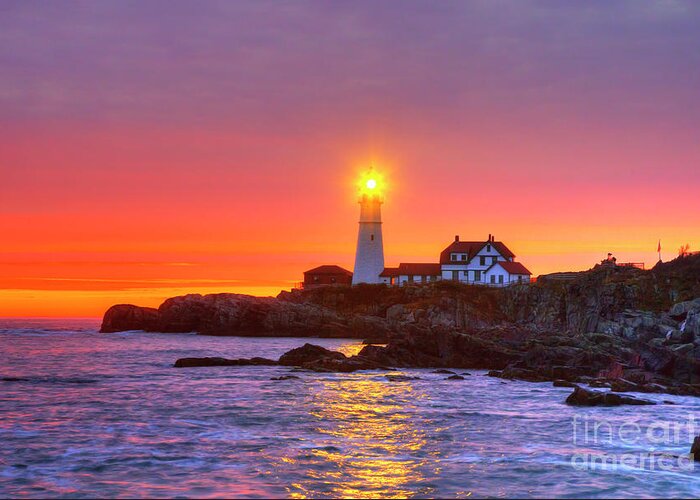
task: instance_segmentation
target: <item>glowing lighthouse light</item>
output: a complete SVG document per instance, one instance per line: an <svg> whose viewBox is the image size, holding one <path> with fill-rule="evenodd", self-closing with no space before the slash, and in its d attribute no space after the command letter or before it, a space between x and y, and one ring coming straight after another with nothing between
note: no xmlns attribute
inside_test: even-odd
<svg viewBox="0 0 700 500"><path fill-rule="evenodd" d="M382 235L381 206L383 199L382 192L384 184L381 175L372 168L360 178L359 188L360 194L359 203L361 207L357 245L353 278L353 284L364 283L381 283L380 276L384 268L383 240Z"/></svg>

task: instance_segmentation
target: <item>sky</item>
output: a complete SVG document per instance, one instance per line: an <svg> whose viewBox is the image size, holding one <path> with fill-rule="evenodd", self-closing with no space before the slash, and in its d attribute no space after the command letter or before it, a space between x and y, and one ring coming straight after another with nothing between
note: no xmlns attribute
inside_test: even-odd
<svg viewBox="0 0 700 500"><path fill-rule="evenodd" d="M271 296L301 280L303 271L321 264L338 264L352 270L359 212L355 180L372 162L387 182L383 215L386 264L435 261L457 233L464 240L484 240L493 233L536 275L557 271L589 269L610 251L621 261L656 263L659 239L664 260L673 258L682 243L700 249L700 1L355 1L311 2L53 1L0 0L0 316L99 316L115 302L156 306L166 297L186 293L236 292Z"/></svg>

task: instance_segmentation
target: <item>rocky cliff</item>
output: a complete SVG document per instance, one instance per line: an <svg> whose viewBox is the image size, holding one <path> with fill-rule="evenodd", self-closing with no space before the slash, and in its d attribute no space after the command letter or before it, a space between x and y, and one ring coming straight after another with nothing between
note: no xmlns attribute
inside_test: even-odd
<svg viewBox="0 0 700 500"><path fill-rule="evenodd" d="M700 279L700 255L657 265L651 270L602 266L587 272L541 277L536 284L520 285L502 289L463 285L447 281L421 286L389 287L378 285L321 288L281 293L277 298L259 298L235 294L189 295L168 299L157 310L121 304L106 312L101 331L108 332L130 329L165 332L196 332L211 335L330 337L368 338L388 343L387 347L367 347L363 356L389 366L449 366L469 368L507 369L503 377L565 379L604 375L644 382L700 384Z"/></svg>
<svg viewBox="0 0 700 500"><path fill-rule="evenodd" d="M182 332L196 332L207 335L331 337L365 337L367 332L351 321L330 308L311 304L286 302L270 297L265 298L234 294L215 294L207 295L192 294L168 299L157 309L139 307L131 305L113 305L105 314L101 329L102 333L129 330L140 330L171 333Z"/></svg>

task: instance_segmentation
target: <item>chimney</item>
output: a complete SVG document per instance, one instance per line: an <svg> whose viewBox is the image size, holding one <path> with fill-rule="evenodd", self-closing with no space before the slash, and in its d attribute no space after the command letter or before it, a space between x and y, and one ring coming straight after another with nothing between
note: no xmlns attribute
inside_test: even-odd
<svg viewBox="0 0 700 500"><path fill-rule="evenodd" d="M455 242L459 242L459 235L455 235Z"/></svg>
<svg viewBox="0 0 700 500"><path fill-rule="evenodd" d="M489 233L488 239L489 243L491 241L492 237L491 233L490 235Z"/></svg>

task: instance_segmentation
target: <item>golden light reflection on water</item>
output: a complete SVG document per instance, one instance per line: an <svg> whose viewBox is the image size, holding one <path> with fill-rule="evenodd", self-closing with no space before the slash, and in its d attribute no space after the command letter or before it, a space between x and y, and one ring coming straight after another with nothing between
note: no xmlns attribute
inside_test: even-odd
<svg viewBox="0 0 700 500"><path fill-rule="evenodd" d="M308 463L307 482L301 481L290 485L289 494L295 498L326 496L359 498L380 497L390 498L411 496L416 493L416 486L425 479L421 470L429 457L423 450L427 442L425 432L405 410L415 399L425 397L408 382L390 382L374 374L358 374L342 379L323 380L313 386L311 415L317 419L315 432L325 435L327 439L295 461Z"/></svg>

